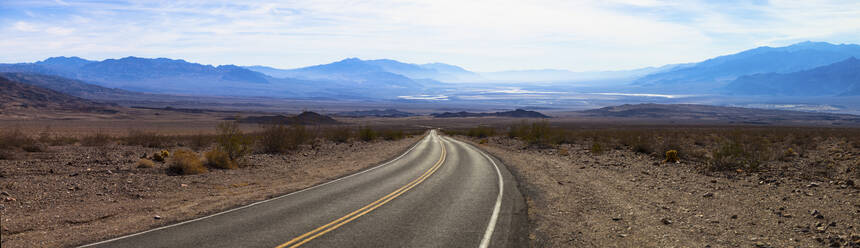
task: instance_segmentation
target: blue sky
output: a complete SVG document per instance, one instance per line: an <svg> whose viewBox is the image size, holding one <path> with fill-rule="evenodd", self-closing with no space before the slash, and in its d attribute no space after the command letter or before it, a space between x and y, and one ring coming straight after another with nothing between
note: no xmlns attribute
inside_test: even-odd
<svg viewBox="0 0 860 248"><path fill-rule="evenodd" d="M476 71L552 68L580 71L626 69L695 61L765 45L780 46L808 40L836 43L860 43L860 1L772 0L682 1L642 0L570 1L462 1L458 0L398 1L385 0L353 1L300 0L271 2L210 0L188 1L73 1L1 0L0 5L0 62L31 62L54 56L78 56L96 60L129 56L174 58L207 64L265 65L288 68L327 63L349 57L368 59L389 58L412 63L445 62Z"/></svg>

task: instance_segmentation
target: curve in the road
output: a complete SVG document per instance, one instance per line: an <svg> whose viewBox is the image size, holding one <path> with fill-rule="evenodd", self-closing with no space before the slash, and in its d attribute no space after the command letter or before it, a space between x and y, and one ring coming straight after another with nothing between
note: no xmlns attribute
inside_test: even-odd
<svg viewBox="0 0 860 248"><path fill-rule="evenodd" d="M440 143L442 151L439 159L434 165L420 176L409 183L381 198L367 205L344 216L320 227L295 238L276 247L277 248L281 248L288 247L293 248L298 247L310 241L360 217L368 213L398 197L421 183L429 177L444 163L446 155L445 147Z"/></svg>

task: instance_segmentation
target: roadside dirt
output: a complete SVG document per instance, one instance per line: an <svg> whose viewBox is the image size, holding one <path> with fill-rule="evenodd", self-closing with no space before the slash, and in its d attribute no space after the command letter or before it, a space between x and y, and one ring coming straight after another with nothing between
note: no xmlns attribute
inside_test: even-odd
<svg viewBox="0 0 860 248"><path fill-rule="evenodd" d="M600 155L593 155L585 145L565 145L559 148L529 148L519 141L503 137L494 137L479 146L502 160L517 177L528 204L530 227L529 242L532 247L853 247L860 247L860 189L857 185L860 166L860 153L856 151L837 151L825 148L810 156L831 156L840 158L828 177L809 175L815 168L808 168L796 173L782 173L809 163L810 158L799 158L784 162L770 171L758 173L704 173L697 164L665 164L653 157L628 150L612 150Z"/></svg>
<svg viewBox="0 0 860 248"><path fill-rule="evenodd" d="M295 152L284 155L253 154L244 159L243 163L249 166L234 170L210 169L209 173L182 176L168 175L165 164L157 162L155 168L137 168L136 163L142 154L151 154L160 149L113 145L101 147L59 146L48 147L47 152L29 153L17 160L0 160L0 225L2 229L2 247L64 247L84 244L182 221L217 212L302 189L334 179L380 163L403 152L420 137L415 137L394 141L340 143L322 142L315 146L306 146Z"/></svg>

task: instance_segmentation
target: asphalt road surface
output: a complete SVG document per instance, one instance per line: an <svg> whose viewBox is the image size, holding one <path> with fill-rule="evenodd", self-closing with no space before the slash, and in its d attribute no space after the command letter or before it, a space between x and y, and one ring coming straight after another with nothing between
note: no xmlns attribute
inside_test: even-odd
<svg viewBox="0 0 860 248"><path fill-rule="evenodd" d="M311 188L208 216L147 231L87 245L91 247L522 247L527 246L525 209L523 200L514 180L502 163L469 144L440 135L434 129L403 154L381 165Z"/></svg>

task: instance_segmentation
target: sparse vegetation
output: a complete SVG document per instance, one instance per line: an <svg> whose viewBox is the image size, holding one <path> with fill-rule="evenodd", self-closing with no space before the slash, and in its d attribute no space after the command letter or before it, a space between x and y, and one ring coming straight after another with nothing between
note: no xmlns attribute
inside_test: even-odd
<svg viewBox="0 0 860 248"><path fill-rule="evenodd" d="M377 138L378 134L376 131L369 127L366 126L364 127L359 128L359 139L366 142L371 141Z"/></svg>
<svg viewBox="0 0 860 248"><path fill-rule="evenodd" d="M680 161L679 155L677 150L670 150L666 152L664 163L679 163Z"/></svg>
<svg viewBox="0 0 860 248"><path fill-rule="evenodd" d="M155 165L153 161L148 159L142 158L144 159L140 159L136 164L136 167L139 168L153 168Z"/></svg>
<svg viewBox="0 0 860 248"><path fill-rule="evenodd" d="M81 145L86 146L105 146L111 143L113 137L100 131L98 131L94 133L93 134L82 137L80 140Z"/></svg>
<svg viewBox="0 0 860 248"><path fill-rule="evenodd" d="M287 126L283 124L271 124L263 126L263 131L259 134L259 141L263 153L284 153L288 151L297 149L301 145L311 139L311 136L304 126L298 125Z"/></svg>
<svg viewBox="0 0 860 248"><path fill-rule="evenodd" d="M227 153L223 151L219 148L215 148L205 153L204 156L206 160L206 164L211 167L215 168L224 169L234 169L238 168L238 164L229 157Z"/></svg>
<svg viewBox="0 0 860 248"><path fill-rule="evenodd" d="M203 163L200 158L199 155L188 149L177 149L174 153L169 160L168 164L170 169L175 172L182 175L188 175L204 173L208 171L203 165Z"/></svg>
<svg viewBox="0 0 860 248"><path fill-rule="evenodd" d="M227 154L231 161L236 161L241 157L245 155L250 151L252 140L241 131L237 121L224 121L217 125L217 147Z"/></svg>
<svg viewBox="0 0 860 248"><path fill-rule="evenodd" d="M169 137L152 132L143 131L139 130L132 129L128 131L128 135L123 138L125 144L130 145L137 145L145 147L155 148L164 146L168 143Z"/></svg>
<svg viewBox="0 0 860 248"><path fill-rule="evenodd" d="M153 154L152 159L154 161L160 162L164 162L170 155L169 151L165 150L162 150Z"/></svg>
<svg viewBox="0 0 860 248"><path fill-rule="evenodd" d="M545 121L521 122L508 126L505 136L522 141L525 145L537 148L550 148L557 149L564 144L581 144L593 154L602 154L611 149L621 149L649 155L660 161L688 161L706 171L743 171L752 172L764 169L774 162L802 157L810 151L819 150L818 144L827 140L833 140L845 149L860 149L860 130L845 128L830 128L758 127L694 126L669 128L642 126L620 127L598 127L554 126ZM499 136L492 127L481 126L473 128L454 130L445 130L445 134L470 136L480 141L485 140L484 136ZM677 158L667 158L667 151L675 151Z"/></svg>

